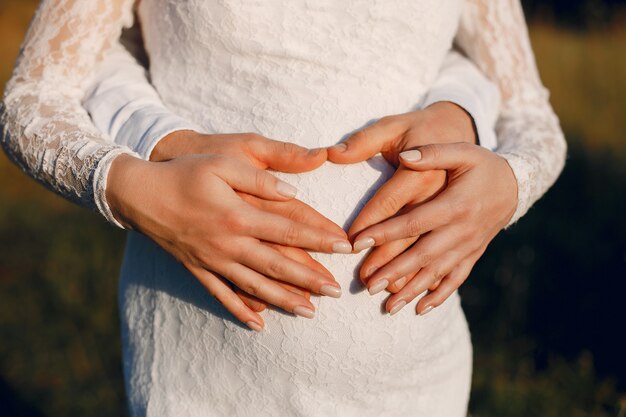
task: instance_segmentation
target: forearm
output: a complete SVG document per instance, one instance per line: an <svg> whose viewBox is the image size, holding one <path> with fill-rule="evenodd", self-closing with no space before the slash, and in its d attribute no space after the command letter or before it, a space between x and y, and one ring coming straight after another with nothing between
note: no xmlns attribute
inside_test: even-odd
<svg viewBox="0 0 626 417"><path fill-rule="evenodd" d="M114 49L99 65L94 78L83 101L84 106L90 114L95 125L102 131L106 133L118 144L126 146L135 151L144 159L148 160L159 142L173 132L188 130L201 131L198 126L172 113L162 102L157 92L150 82L146 68L123 45L117 45ZM143 46L140 38L132 38L133 48L140 50Z"/></svg>
<svg viewBox="0 0 626 417"><path fill-rule="evenodd" d="M64 2L42 1L25 41L13 77L7 85L0 110L0 140L7 154L26 172L45 186L72 201L93 209L98 209L110 222L119 226L110 212L104 193L111 163L120 153L133 153L129 149L112 143L108 138L96 129L80 104L85 82L91 69L110 44L115 42L123 25L129 23L132 1L95 2L87 6L69 0ZM72 31L64 29L69 21L73 22Z"/></svg>
<svg viewBox="0 0 626 417"><path fill-rule="evenodd" d="M556 180L565 165L566 143L557 118L548 100L548 93L541 83L535 62L521 6L518 0L494 2L486 0L469 0L457 36L457 43L488 77L498 85L502 98L502 110L497 123L498 146L496 152L506 159L513 171L517 181L518 207L509 224L513 223L525 214Z"/></svg>
<svg viewBox="0 0 626 417"><path fill-rule="evenodd" d="M445 102L453 103L461 108L470 116L476 129L477 143L490 150L496 149L497 143L495 132L495 123L500 110L500 94L496 85L492 82L468 59L455 50L451 50L448 54L433 85L423 100L422 107L426 108L436 103Z"/></svg>

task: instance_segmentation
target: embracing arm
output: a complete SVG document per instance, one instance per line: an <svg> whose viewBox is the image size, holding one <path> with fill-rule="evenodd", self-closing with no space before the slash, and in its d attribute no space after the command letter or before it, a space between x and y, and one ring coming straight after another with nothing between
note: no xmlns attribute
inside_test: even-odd
<svg viewBox="0 0 626 417"><path fill-rule="evenodd" d="M497 141L494 129L496 120L500 111L500 94L496 85L492 82L465 56L453 49L446 56L435 81L424 98L421 108L426 108L436 103L443 102L450 102L457 105L467 112L476 127L477 141L480 145L490 150L496 149Z"/></svg>
<svg viewBox="0 0 626 417"><path fill-rule="evenodd" d="M110 222L119 226L106 202L105 191L108 172L114 158L123 153L132 153L128 148L114 144L96 129L81 104L85 84L95 65L119 37L122 27L132 22L132 0L83 1L73 0L44 0L40 5L25 39L12 79L7 84L0 115L0 139L7 154L25 171L44 185L72 201L93 209L97 208Z"/></svg>
<svg viewBox="0 0 626 417"><path fill-rule="evenodd" d="M502 106L496 129L499 144L495 152L505 158L512 169L517 181L518 205L509 225L517 221L547 190L556 180L563 168L566 155L566 143L557 118L548 100L549 94L541 83L531 46L520 0L468 0L456 39L458 45L489 78L498 85L502 99Z"/></svg>
<svg viewBox="0 0 626 417"><path fill-rule="evenodd" d="M153 150L160 140L177 131L201 131L200 127L176 115L164 105L155 89L150 83L147 70L136 52L133 56L129 50L142 51L143 45L138 25L123 34L124 45L118 43L99 65L84 98L83 105L90 115L96 127L110 136L116 143L127 146L140 154L143 159L148 160Z"/></svg>

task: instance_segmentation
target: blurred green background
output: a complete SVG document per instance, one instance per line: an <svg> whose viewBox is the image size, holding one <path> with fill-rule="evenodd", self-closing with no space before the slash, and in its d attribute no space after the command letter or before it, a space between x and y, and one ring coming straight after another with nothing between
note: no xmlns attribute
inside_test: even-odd
<svg viewBox="0 0 626 417"><path fill-rule="evenodd" d="M556 185L523 220L496 238L462 290L463 302L472 329L475 352L475 369L470 413L473 417L554 416L626 416L626 367L624 334L626 282L626 167L626 14L623 1L573 0L529 1L524 2L530 25L531 35L543 80L552 93L552 102L560 117L570 145L567 167ZM98 216L69 204L34 183L0 155L0 416L121 416L126 412L122 381L116 291L124 234L105 224ZM0 87L8 79L25 30L36 5L34 0L0 0Z"/></svg>

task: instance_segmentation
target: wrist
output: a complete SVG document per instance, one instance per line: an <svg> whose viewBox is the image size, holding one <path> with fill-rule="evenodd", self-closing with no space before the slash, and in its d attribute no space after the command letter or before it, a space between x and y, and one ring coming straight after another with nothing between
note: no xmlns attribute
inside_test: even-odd
<svg viewBox="0 0 626 417"><path fill-rule="evenodd" d="M194 150L198 141L202 135L196 131L190 130L179 130L168 134L157 143L151 152L149 160L155 162L160 162L170 160L182 155L195 153Z"/></svg>
<svg viewBox="0 0 626 417"><path fill-rule="evenodd" d="M476 125L474 120L470 113L461 106L451 101L438 101L423 109L441 123L444 123L452 128L456 129L459 133L456 142L465 142L474 144L478 144L478 137Z"/></svg>
<svg viewBox="0 0 626 417"><path fill-rule="evenodd" d="M108 172L106 191L106 199L112 214L119 223L126 229L131 230L135 230L135 223L133 219L131 207L131 197L136 193L137 189L136 179L146 178L146 169L149 167L150 163L127 154L121 154L114 159Z"/></svg>

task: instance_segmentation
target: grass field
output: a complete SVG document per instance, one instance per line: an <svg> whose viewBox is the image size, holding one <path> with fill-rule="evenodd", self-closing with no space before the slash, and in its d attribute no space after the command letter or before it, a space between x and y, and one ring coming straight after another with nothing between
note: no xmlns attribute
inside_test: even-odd
<svg viewBox="0 0 626 417"><path fill-rule="evenodd" d="M532 38L543 80L552 93L552 101L570 141L570 156L567 168L555 187L520 224L498 237L463 290L463 301L473 333L476 360L471 409L472 417L571 416L626 416L626 363L621 356L625 346L615 341L615 326L625 320L621 300L626 289L626 151L624 106L626 94L626 33L617 29L582 33L557 29L547 25L531 26ZM69 204L45 190L21 173L0 153L0 416L122 416L124 407L116 301L116 278L125 235L105 224L98 216ZM27 0L0 0L0 86L7 80L35 2Z"/></svg>

